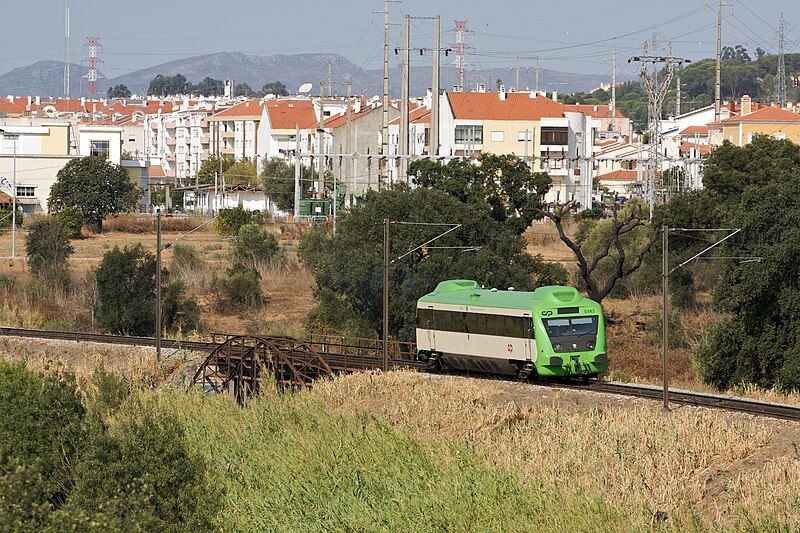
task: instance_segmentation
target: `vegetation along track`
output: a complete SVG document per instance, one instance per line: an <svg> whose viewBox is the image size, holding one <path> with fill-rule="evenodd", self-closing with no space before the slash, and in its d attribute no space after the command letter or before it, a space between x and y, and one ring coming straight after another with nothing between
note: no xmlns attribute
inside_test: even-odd
<svg viewBox="0 0 800 533"><path fill-rule="evenodd" d="M755 415L796 421L800 421L800 407L752 400L744 398L672 389L669 394L671 403L734 411ZM155 338L91 333L0 327L0 336L5 336L74 341L153 347L157 344ZM657 400L662 399L662 388L654 386L590 380L589 382L575 381L543 382L537 384L561 388L566 388ZM380 354L376 353L373 357L354 357L331 353L320 354L333 369L347 371L380 368L381 364ZM181 348L195 351L210 352L219 344L211 342L162 339L162 348ZM392 365L424 370L425 365L416 361L402 360L393 360Z"/></svg>

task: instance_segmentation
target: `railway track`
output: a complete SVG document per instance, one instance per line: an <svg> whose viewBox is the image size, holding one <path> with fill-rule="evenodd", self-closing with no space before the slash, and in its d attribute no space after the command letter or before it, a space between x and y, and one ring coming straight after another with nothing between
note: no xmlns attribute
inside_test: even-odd
<svg viewBox="0 0 800 533"><path fill-rule="evenodd" d="M711 394L682 390L671 389L669 396L671 403L732 411L754 415L794 421L800 421L800 407L759 401L745 398ZM150 337L139 337L104 334L0 327L0 336L5 336L125 345L154 347L157 339ZM586 383L576 382L536 383L557 388L564 388L656 400L662 400L662 389L656 386L600 381L593 380ZM348 353L346 349L336 353L326 349L329 345L334 348L353 348L352 346L341 344L324 345L315 340L313 345L321 347L319 354L332 369L338 371L352 371L376 369L381 367L382 361L378 351L369 354L371 348L362 349L357 353ZM213 351L221 344L214 342L190 341L171 339L162 339L162 348L176 348L208 353ZM426 364L404 358L394 358L390 360L391 367L401 367L424 371Z"/></svg>

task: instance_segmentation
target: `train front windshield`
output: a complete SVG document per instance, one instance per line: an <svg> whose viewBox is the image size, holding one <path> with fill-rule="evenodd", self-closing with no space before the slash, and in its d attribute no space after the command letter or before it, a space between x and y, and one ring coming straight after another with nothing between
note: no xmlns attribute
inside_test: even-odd
<svg viewBox="0 0 800 533"><path fill-rule="evenodd" d="M552 318L543 320L548 336L552 339L556 338L573 337L596 336L598 331L598 319L595 315L590 317Z"/></svg>

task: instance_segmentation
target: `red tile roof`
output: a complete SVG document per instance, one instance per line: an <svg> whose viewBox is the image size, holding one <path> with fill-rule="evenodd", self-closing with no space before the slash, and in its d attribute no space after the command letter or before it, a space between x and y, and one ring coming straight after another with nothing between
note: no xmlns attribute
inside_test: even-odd
<svg viewBox="0 0 800 533"><path fill-rule="evenodd" d="M9 204L13 203L12 200L11 196L1 191L0 192L0 204Z"/></svg>
<svg viewBox="0 0 800 533"><path fill-rule="evenodd" d="M679 135L707 135L709 132L709 128L706 124L705 126L689 126L680 132Z"/></svg>
<svg viewBox="0 0 800 533"><path fill-rule="evenodd" d="M601 181L614 181L635 182L637 179L637 170L617 170L612 172L600 175L596 175L594 179Z"/></svg>
<svg viewBox="0 0 800 533"><path fill-rule="evenodd" d="M263 110L268 104L257 99L253 99L251 100L247 100L217 113L211 116L210 120L229 118L239 118L252 117L256 118L261 116ZM276 102L276 100L266 101L269 102Z"/></svg>
<svg viewBox="0 0 800 533"><path fill-rule="evenodd" d="M575 104L565 104L566 111L582 113L587 116L598 119L611 119L611 113L608 105ZM626 118L617 107L614 114L616 118Z"/></svg>
<svg viewBox="0 0 800 533"><path fill-rule="evenodd" d="M302 130L313 126L319 122L313 106L310 100L272 100L267 102L267 108L269 116L271 128L274 130L293 130L299 125Z"/></svg>
<svg viewBox="0 0 800 533"><path fill-rule="evenodd" d="M703 144L695 144L691 142L687 141L683 141L680 146L680 153L686 153L690 151L695 148L697 148L701 156L703 155L707 155L710 153L710 149L709 145Z"/></svg>
<svg viewBox="0 0 800 533"><path fill-rule="evenodd" d="M27 100L23 101L22 99L16 98L13 102L8 99L4 98L0 100L0 113L11 115L21 115L24 113Z"/></svg>
<svg viewBox="0 0 800 533"><path fill-rule="evenodd" d="M456 92L447 94L448 99L455 118L466 120L523 120L534 121L546 117L561 117L566 109L564 105L542 96L531 97L529 93L506 93L506 100L501 100L499 93Z"/></svg>
<svg viewBox="0 0 800 533"><path fill-rule="evenodd" d="M795 113L787 110L775 107L765 107L746 115L734 117L723 122L724 125L729 125L738 124L743 122L750 123L800 123L800 114Z"/></svg>
<svg viewBox="0 0 800 533"><path fill-rule="evenodd" d="M431 120L431 109L425 106L418 106L409 112L409 124L430 124ZM399 125L401 121L400 116L390 122L390 125Z"/></svg>
<svg viewBox="0 0 800 533"><path fill-rule="evenodd" d="M148 168L148 178L161 178L166 177L165 171L163 169L160 165L153 165Z"/></svg>
<svg viewBox="0 0 800 533"><path fill-rule="evenodd" d="M330 128L334 129L347 124L347 113L346 112L330 117L324 123L325 128ZM362 106L361 109L357 114L352 108L350 118L351 120L368 114L377 109L382 109L379 107Z"/></svg>

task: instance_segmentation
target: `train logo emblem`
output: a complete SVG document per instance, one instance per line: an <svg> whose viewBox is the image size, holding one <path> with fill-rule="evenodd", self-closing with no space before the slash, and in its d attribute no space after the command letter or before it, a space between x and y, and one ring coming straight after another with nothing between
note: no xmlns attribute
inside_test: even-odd
<svg viewBox="0 0 800 533"><path fill-rule="evenodd" d="M550 310L544 310L546 311L542 311L542 316L552 316L553 312Z"/></svg>
<svg viewBox="0 0 800 533"><path fill-rule="evenodd" d="M513 351L513 345L509 343L507 346L507 351L510 353L514 352Z"/></svg>

